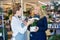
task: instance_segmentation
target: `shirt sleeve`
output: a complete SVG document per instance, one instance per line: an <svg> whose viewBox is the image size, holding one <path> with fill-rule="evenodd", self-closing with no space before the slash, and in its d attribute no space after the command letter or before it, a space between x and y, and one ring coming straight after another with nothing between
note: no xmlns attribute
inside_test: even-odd
<svg viewBox="0 0 60 40"><path fill-rule="evenodd" d="M19 33L24 34L26 32L27 28L26 26L22 27L21 28L21 23L18 22L16 18L13 17L11 23L12 31L15 32L21 32Z"/></svg>
<svg viewBox="0 0 60 40"><path fill-rule="evenodd" d="M42 24L41 28L38 28L42 31L46 31L47 29L47 18L45 17L41 20L43 20L42 23Z"/></svg>
<svg viewBox="0 0 60 40"><path fill-rule="evenodd" d="M39 31L46 31L48 27L46 26L48 26L47 22L47 18L46 17L42 18L42 19L38 21L37 26L39 27Z"/></svg>

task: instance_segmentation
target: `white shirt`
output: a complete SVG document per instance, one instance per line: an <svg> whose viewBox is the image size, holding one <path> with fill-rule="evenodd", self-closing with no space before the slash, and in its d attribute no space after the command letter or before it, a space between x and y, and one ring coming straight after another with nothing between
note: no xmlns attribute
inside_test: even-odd
<svg viewBox="0 0 60 40"><path fill-rule="evenodd" d="M15 37L18 33L24 34L26 32L27 28L26 26L22 27L21 24L22 24L22 20L19 20L19 18L14 16L12 18L11 24L12 32L14 33L11 35Z"/></svg>

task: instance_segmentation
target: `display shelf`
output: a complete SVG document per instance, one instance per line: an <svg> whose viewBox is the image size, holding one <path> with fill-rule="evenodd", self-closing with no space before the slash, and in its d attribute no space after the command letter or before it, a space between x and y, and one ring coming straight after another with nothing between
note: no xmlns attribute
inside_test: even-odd
<svg viewBox="0 0 60 40"><path fill-rule="evenodd" d="M4 25L3 14L2 10L0 8L0 40L5 40L5 35L4 31L6 31L4 29Z"/></svg>
<svg viewBox="0 0 60 40"><path fill-rule="evenodd" d="M60 29L60 23L50 23L52 24L48 24L48 28L51 29Z"/></svg>
<svg viewBox="0 0 60 40"><path fill-rule="evenodd" d="M51 34L56 35L59 35L55 32L57 32L57 30L59 30L58 33L60 32L60 11L59 7L60 9L60 4L57 5L56 2L52 1L54 2L50 2L51 4L47 6L47 9L46 9L48 16L47 14L48 18L47 17L48 21L48 29L49 29ZM59 10L58 11L58 9L59 9ZM52 30L52 31L51 32L51 30ZM51 35L51 36L52 36L53 35Z"/></svg>
<svg viewBox="0 0 60 40"><path fill-rule="evenodd" d="M7 32L8 36L8 40L11 40L12 35L12 31L8 31L10 32Z"/></svg>

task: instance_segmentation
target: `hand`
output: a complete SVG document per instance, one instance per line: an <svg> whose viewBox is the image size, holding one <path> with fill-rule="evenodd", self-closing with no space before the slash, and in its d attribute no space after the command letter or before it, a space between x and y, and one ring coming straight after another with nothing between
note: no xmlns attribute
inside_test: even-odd
<svg viewBox="0 0 60 40"><path fill-rule="evenodd" d="M34 19L29 19L27 23L27 25L29 25L33 23L34 21Z"/></svg>
<svg viewBox="0 0 60 40"><path fill-rule="evenodd" d="M35 21L33 19L29 19L28 22L24 20L23 22L27 27Z"/></svg>
<svg viewBox="0 0 60 40"><path fill-rule="evenodd" d="M39 26L38 28L37 26L34 32L37 32L39 30Z"/></svg>
<svg viewBox="0 0 60 40"><path fill-rule="evenodd" d="M27 22L25 21L23 21L24 25L27 25Z"/></svg>

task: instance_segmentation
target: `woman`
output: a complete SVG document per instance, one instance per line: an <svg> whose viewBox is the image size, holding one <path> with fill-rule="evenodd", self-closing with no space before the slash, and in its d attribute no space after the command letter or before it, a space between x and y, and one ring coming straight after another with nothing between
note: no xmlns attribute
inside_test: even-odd
<svg viewBox="0 0 60 40"><path fill-rule="evenodd" d="M40 19L37 23L36 27L37 25L37 27L34 32L30 32L30 40L46 40L46 35L45 31L47 30L47 20L46 15L45 17L43 13L40 13L40 17L38 12L40 11L36 8L34 10L34 16L32 17L36 17ZM41 12L42 12L42 11L41 10Z"/></svg>
<svg viewBox="0 0 60 40"><path fill-rule="evenodd" d="M32 20L31 20L27 22L23 20L22 19L21 14L22 16L21 11L21 6L19 4L17 5L13 8L13 14L11 23L12 33L13 31L12 38L11 40L27 40L26 36L26 32L29 24L30 24L34 21Z"/></svg>

